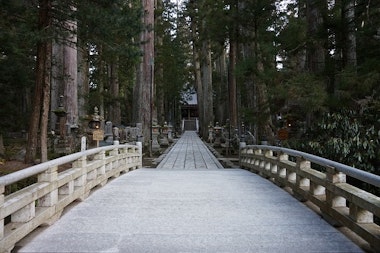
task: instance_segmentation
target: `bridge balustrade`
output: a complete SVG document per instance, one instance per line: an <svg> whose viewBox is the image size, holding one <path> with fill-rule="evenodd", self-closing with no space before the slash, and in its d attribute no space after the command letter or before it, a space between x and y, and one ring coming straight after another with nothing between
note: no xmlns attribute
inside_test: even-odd
<svg viewBox="0 0 380 253"><path fill-rule="evenodd" d="M60 217L62 212L68 205L77 200L84 200L95 187L105 185L109 179L117 177L121 174L142 167L142 158L141 145L115 145L92 149L66 156L33 166L17 172L1 177L0 180L0 252L10 252L16 243L38 227L42 225L50 225ZM6 196L4 194L6 186L37 175L37 182ZM60 165L65 165L71 167L60 172L58 171Z"/></svg>
<svg viewBox="0 0 380 253"><path fill-rule="evenodd" d="M318 207L323 217L331 224L337 226L345 226L368 242L376 252L380 252L380 226L374 222L375 216L380 219L380 198L372 193L361 189L347 182L346 175L353 178L362 183L366 183L377 189L380 187L380 176L375 175L355 168L313 155L302 152L280 147L261 145L251 145L240 148L240 163L241 167L256 173L272 181L280 187L286 187L295 197L301 201L309 201Z"/></svg>

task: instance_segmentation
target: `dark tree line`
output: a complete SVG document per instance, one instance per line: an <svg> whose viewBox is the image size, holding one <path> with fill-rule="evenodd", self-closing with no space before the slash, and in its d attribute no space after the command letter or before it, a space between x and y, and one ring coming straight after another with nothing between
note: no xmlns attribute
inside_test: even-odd
<svg viewBox="0 0 380 253"><path fill-rule="evenodd" d="M58 119L54 112L62 105L66 114L66 127L70 129L80 128L92 113L94 106L98 106L102 117L113 121L117 124L130 121L132 117L131 111L126 109L131 103L131 95L135 79L135 67L141 56L140 45L140 33L142 29L142 10L140 1L103 1L99 0L71 1L52 1L48 0L32 1L18 1L1 1L1 44L0 49L2 56L0 60L1 87L5 92L0 95L2 103L0 115L3 120L0 126L1 133L24 130L28 131L28 141L25 162L33 162L38 153L44 162L47 158L47 133L54 129Z"/></svg>
<svg viewBox="0 0 380 253"><path fill-rule="evenodd" d="M180 117L179 108L188 89L197 91L201 136L206 137L209 125L226 124L241 132L247 129L255 135L256 141L266 140L273 144L278 144L278 130L285 129L290 136L280 144L316 153L325 157L337 152L334 159L373 171L378 167L380 129L379 125L380 37L380 2L368 0L297 0L284 2L277 0L224 0L150 1L144 0L26 1L1 1L0 38L0 102L0 132L29 130L28 160L33 160L39 146L42 160L46 160L46 135L58 121L53 111L59 107L60 97L67 113L66 124L74 129L90 116L95 106L99 107L101 116L118 124L142 122L148 146L151 124L178 123Z"/></svg>
<svg viewBox="0 0 380 253"><path fill-rule="evenodd" d="M201 123L204 130L211 123L201 118L208 113L203 108L210 108L209 102L212 101L214 123L230 124L241 131L248 128L255 136L257 141L268 140L272 145L279 142L278 130L285 129L289 134L289 138L281 141L281 145L287 145L372 171L378 167L380 127L379 88L379 42L380 28L379 20L380 3L368 0L353 1L349 0L331 1L301 0L288 2L255 0L195 1L188 0L186 4L186 12L188 17L193 50L194 84L197 88ZM345 125L345 121L353 123ZM211 78L205 78L211 73Z"/></svg>

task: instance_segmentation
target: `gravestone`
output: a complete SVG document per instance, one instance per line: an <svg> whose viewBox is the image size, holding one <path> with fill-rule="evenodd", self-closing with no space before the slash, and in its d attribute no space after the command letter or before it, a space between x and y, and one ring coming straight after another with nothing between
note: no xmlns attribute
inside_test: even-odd
<svg viewBox="0 0 380 253"><path fill-rule="evenodd" d="M159 136L158 137L158 141L161 147L165 147L169 146L168 133L169 128L167 124L166 125L166 121L163 127L161 127L161 132Z"/></svg>
<svg viewBox="0 0 380 253"><path fill-rule="evenodd" d="M85 136L84 136L82 137L81 138L81 151L85 151L87 147L86 144L87 146L86 142L87 144L87 140Z"/></svg>
<svg viewBox="0 0 380 253"><path fill-rule="evenodd" d="M114 145L118 145L119 143L120 138L119 133L119 128L117 127L113 127L112 132L113 130L113 141L114 139L113 143Z"/></svg>
<svg viewBox="0 0 380 253"><path fill-rule="evenodd" d="M138 142L144 142L144 137L142 133L143 133L142 124L143 123L136 123L137 139Z"/></svg>
<svg viewBox="0 0 380 253"><path fill-rule="evenodd" d="M111 121L107 121L105 124L104 136L105 140L106 143L111 144L113 143L113 134L112 123Z"/></svg>

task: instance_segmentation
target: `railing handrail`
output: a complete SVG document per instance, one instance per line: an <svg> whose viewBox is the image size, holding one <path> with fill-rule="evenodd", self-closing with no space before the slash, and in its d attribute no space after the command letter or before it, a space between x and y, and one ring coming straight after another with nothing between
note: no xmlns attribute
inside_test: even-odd
<svg viewBox="0 0 380 253"><path fill-rule="evenodd" d="M380 225L376 222L376 218L380 217L380 196L372 193L372 189L377 192L380 186L380 176L338 162L300 151L276 146L260 145L248 145L240 148L240 166L269 180L280 187L284 188L297 199L303 202L310 201L313 205L313 210L320 212L322 217L331 224L335 226L344 226L357 235L366 241L374 252L380 252ZM347 176L368 184L371 186L371 191L369 187L361 187L347 180Z"/></svg>
<svg viewBox="0 0 380 253"><path fill-rule="evenodd" d="M246 147L254 148L259 149L270 150L278 152L282 152L292 156L302 157L309 161L322 166L328 166L333 167L337 170L349 176L367 183L380 188L380 176L366 171L362 170L337 162L324 158L304 152L282 147L277 146L261 145L247 145Z"/></svg>
<svg viewBox="0 0 380 253"><path fill-rule="evenodd" d="M142 167L142 147L139 141L134 145L114 145L91 149L85 151L79 152L55 159L0 177L0 252L10 252L17 242L33 231L36 228L44 224L51 224L59 219L64 209L76 200L83 200L89 196L90 192L100 186L106 185L109 180L120 176L120 175ZM5 195L5 186L27 178L35 174L37 178L36 182L9 194ZM59 171L59 165L69 164L65 171Z"/></svg>
<svg viewBox="0 0 380 253"><path fill-rule="evenodd" d="M85 156L89 156L98 153L102 151L107 151L122 148L136 147L137 145L125 144L123 145L112 145L101 147L86 150L61 157L42 163L11 173L0 177L0 185L6 186L19 181L26 178L36 175L44 171L48 168L65 164L69 162L75 161L75 160Z"/></svg>

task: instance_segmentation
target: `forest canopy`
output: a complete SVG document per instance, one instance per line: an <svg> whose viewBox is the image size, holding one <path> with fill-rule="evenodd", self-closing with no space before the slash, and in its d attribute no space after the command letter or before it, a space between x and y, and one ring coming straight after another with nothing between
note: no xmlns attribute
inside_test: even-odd
<svg viewBox="0 0 380 253"><path fill-rule="evenodd" d="M379 173L380 103L380 2L367 0L294 0L290 1L270 0L194 0L178 1L160 0L153 6L154 1L138 0L116 0L8 1L2 0L0 14L0 135L5 137L14 132L27 132L31 141L26 147L43 154L47 150L49 135L53 130L57 133L58 118L54 111L61 107L65 109L67 127L85 134L88 120L96 106L103 120L110 120L117 126L143 123L144 135L148 135L153 123L161 126L166 122L178 127L181 117L180 106L185 103L186 91L195 90L197 94L201 136L207 137L208 127L218 122L222 125L228 124L240 132L249 130L258 142L265 140L274 145L282 145L306 151L374 172ZM278 131L282 129L288 130L289 138L279 141ZM27 154L27 159L35 160L36 154Z"/></svg>

